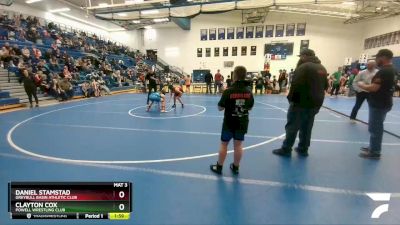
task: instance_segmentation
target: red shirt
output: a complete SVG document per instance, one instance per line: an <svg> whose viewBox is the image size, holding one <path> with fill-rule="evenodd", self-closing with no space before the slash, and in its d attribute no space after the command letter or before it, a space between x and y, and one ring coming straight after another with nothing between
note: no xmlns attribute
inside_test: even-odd
<svg viewBox="0 0 400 225"><path fill-rule="evenodd" d="M216 73L218 74L215 74L215 76L214 80L217 81L221 81L222 79L222 75L220 73Z"/></svg>

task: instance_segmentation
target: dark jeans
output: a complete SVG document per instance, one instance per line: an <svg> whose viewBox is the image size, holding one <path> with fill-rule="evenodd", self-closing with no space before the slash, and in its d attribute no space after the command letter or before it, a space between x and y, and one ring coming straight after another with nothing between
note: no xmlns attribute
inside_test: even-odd
<svg viewBox="0 0 400 225"><path fill-rule="evenodd" d="M212 94L213 93L212 90L212 84L210 83L206 83L206 92L207 94L210 93Z"/></svg>
<svg viewBox="0 0 400 225"><path fill-rule="evenodd" d="M222 93L221 92L222 82L220 81L216 81L214 84L214 93ZM218 92L217 91L218 88Z"/></svg>
<svg viewBox="0 0 400 225"><path fill-rule="evenodd" d="M340 89L340 84L333 84L332 87L330 95L332 96L333 94L337 96Z"/></svg>
<svg viewBox="0 0 400 225"><path fill-rule="evenodd" d="M153 85L149 85L148 88L147 105L148 103L149 105L149 97L152 92L152 89L155 93L157 91L157 89L156 91L157 87Z"/></svg>
<svg viewBox="0 0 400 225"><path fill-rule="evenodd" d="M60 92L60 96L63 101L65 101L71 99L73 97L74 93L73 89L65 91L62 91Z"/></svg>
<svg viewBox="0 0 400 225"><path fill-rule="evenodd" d="M384 130L384 123L386 116L387 113L391 110L390 108L386 109L374 108L370 106L369 107L369 117L368 128L370 135L370 144L369 148L372 152L380 154L381 150L383 134Z"/></svg>
<svg viewBox="0 0 400 225"><path fill-rule="evenodd" d="M28 86L24 86L25 92L27 93L30 104L31 105L33 104L32 97L32 95L35 99L36 104L40 104L39 103L37 95L37 90L36 86L26 85Z"/></svg>
<svg viewBox="0 0 400 225"><path fill-rule="evenodd" d="M302 151L307 151L310 145L311 135L314 122L315 115L319 112L320 107L314 108L303 108L294 106L292 102L287 113L287 123L285 127L286 133L286 137L282 144L282 148L287 150L291 150L295 142L298 131L299 133L299 138L300 140L298 144L298 149Z"/></svg>
<svg viewBox="0 0 400 225"><path fill-rule="evenodd" d="M352 110L350 117L350 119L356 119L357 115L358 112L363 103L368 97L368 93L366 92L357 92L356 95L356 102Z"/></svg>

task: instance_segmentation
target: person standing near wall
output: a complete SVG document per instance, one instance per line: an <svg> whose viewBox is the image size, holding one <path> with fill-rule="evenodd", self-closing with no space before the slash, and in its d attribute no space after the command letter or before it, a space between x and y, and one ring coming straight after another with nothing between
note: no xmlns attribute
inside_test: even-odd
<svg viewBox="0 0 400 225"><path fill-rule="evenodd" d="M358 85L360 88L369 92L368 100L369 108L369 117L368 126L370 134L370 142L369 147L363 147L359 156L363 158L374 159L379 159L381 155L381 151L384 128L384 123L387 113L392 109L393 103L393 96L397 72L392 63L393 53L390 49L381 49L376 56L376 63L380 69L372 79L371 85L359 80Z"/></svg>
<svg viewBox="0 0 400 225"><path fill-rule="evenodd" d="M211 86L213 81L213 77L210 71L208 71L205 75L206 91L207 95L209 93L213 94Z"/></svg>
<svg viewBox="0 0 400 225"><path fill-rule="evenodd" d="M39 107L39 103L37 95L37 88L35 84L34 77L34 75L29 72L28 71L26 68L23 68L22 71L22 75L19 81L21 82L19 83L23 83L25 91L28 96L28 97L30 104L30 108L34 107L33 106L32 95L35 99L36 105L36 107Z"/></svg>
<svg viewBox="0 0 400 225"><path fill-rule="evenodd" d="M287 98L290 104L287 114L287 122L285 127L286 133L286 137L281 148L273 150L273 154L290 157L298 132L300 131L299 136L300 141L295 151L301 156L308 157L308 149L310 145L311 135L315 116L319 111L323 103L325 95L325 91L328 87L327 76L327 71L316 56L314 51L310 49L301 50L300 59L293 78L292 85Z"/></svg>
<svg viewBox="0 0 400 225"><path fill-rule="evenodd" d="M370 84L372 79L378 71L375 60L369 60L367 64L367 69L362 71L355 77L353 81L353 85L352 85L356 93L356 101L351 113L350 118L351 123L355 123L357 115L358 112L363 103L368 97L368 93L367 91L360 88L358 84L361 81L366 84Z"/></svg>
<svg viewBox="0 0 400 225"><path fill-rule="evenodd" d="M339 92L340 88L340 81L343 74L343 69L342 67L338 67L338 70L334 73L331 76L332 82L332 86L331 92L330 94L332 98L334 94L336 96L337 96Z"/></svg>
<svg viewBox="0 0 400 225"><path fill-rule="evenodd" d="M217 69L217 72L214 77L214 93L217 93L217 89L218 89L218 93L221 93L222 80L222 76L219 69L218 71Z"/></svg>

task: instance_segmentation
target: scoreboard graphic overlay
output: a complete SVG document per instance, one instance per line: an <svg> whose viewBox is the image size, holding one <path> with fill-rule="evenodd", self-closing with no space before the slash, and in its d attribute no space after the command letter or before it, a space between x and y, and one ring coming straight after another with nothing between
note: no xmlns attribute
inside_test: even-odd
<svg viewBox="0 0 400 225"><path fill-rule="evenodd" d="M8 187L9 197L9 205L8 210L12 219L98 219L125 220L129 219L132 211L132 183L128 182L10 182Z"/></svg>

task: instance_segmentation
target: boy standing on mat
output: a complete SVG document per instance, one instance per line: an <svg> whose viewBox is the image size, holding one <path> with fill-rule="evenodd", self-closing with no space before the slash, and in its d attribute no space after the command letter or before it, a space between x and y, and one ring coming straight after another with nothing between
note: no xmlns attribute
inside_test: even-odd
<svg viewBox="0 0 400 225"><path fill-rule="evenodd" d="M222 169L227 153L227 148L229 143L232 138L234 139L234 162L230 164L230 168L234 174L239 174L239 166L243 151L242 144L244 137L247 132L249 121L249 112L252 108L254 104L254 99L252 93L247 87L247 83L245 79L247 71L245 67L241 66L237 66L234 70L233 76L234 82L231 87L224 91L218 105L219 111L225 110L221 138L221 142L218 160L216 164L210 166L210 170L218 174L222 174Z"/></svg>

